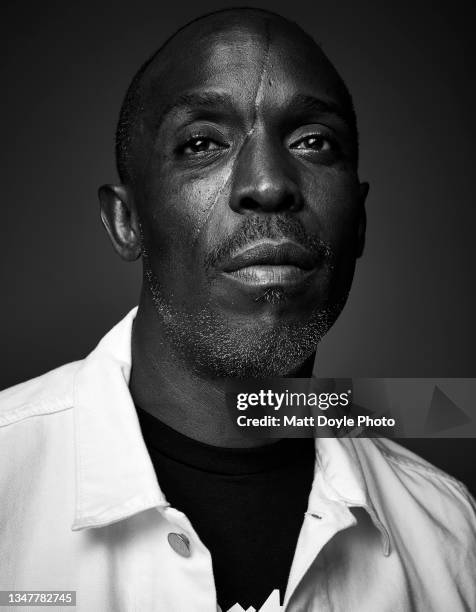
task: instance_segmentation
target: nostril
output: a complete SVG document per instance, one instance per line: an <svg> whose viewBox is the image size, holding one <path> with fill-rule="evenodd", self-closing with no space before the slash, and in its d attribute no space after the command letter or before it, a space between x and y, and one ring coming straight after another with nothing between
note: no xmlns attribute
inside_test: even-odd
<svg viewBox="0 0 476 612"><path fill-rule="evenodd" d="M259 209L270 211L281 212L288 210L297 210L300 206L300 198L295 194L290 192L284 193L269 192L267 193L260 193L255 196L251 195L243 195L239 200L239 206L242 210L255 211Z"/></svg>
<svg viewBox="0 0 476 612"><path fill-rule="evenodd" d="M243 209L250 210L254 210L259 209L260 205L256 200L251 197L247 196L246 196L241 199L241 208Z"/></svg>
<svg viewBox="0 0 476 612"><path fill-rule="evenodd" d="M280 210L294 210L300 207L301 198L294 194L290 193L282 198L281 203Z"/></svg>
<svg viewBox="0 0 476 612"><path fill-rule="evenodd" d="M273 212L296 211L302 207L302 198L299 188L290 181L285 181L283 176L273 182L269 180L250 184L233 189L230 204L231 208L237 212L256 212L260 211L265 212Z"/></svg>

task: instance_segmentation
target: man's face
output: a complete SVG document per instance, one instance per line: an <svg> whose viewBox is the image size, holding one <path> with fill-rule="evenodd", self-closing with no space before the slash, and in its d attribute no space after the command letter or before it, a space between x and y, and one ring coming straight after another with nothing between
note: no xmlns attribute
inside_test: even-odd
<svg viewBox="0 0 476 612"><path fill-rule="evenodd" d="M245 376L289 374L302 364L341 311L349 290L359 247L359 228L363 220L362 197L354 162L356 144L353 131L345 119L345 105L338 80L323 55L305 39L272 23L266 27L259 23L254 27L239 25L209 30L172 43L156 70L152 67L147 90L147 108L141 130L144 135L139 156L141 168L135 196L142 228L146 278L156 308L173 347L197 369L220 375Z"/></svg>

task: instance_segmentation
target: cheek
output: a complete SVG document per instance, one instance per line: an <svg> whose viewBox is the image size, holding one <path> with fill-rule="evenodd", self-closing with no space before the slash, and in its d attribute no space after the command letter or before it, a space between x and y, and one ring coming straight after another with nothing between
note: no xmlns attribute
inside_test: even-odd
<svg viewBox="0 0 476 612"><path fill-rule="evenodd" d="M332 168L325 171L308 183L308 201L319 220L320 226L320 236L332 248L334 256L334 264L333 271L328 288L328 299L332 302L337 302L347 295L351 285L354 273L357 253L357 241L360 216L359 191L359 184L355 174Z"/></svg>
<svg viewBox="0 0 476 612"><path fill-rule="evenodd" d="M160 174L155 175L149 183L145 197L144 216L144 223L148 228L150 238L154 245L160 245L161 255L166 256L173 253L176 259L179 254L182 259L193 260L196 256L196 250L198 246L198 238L221 194L228 180L229 172L227 168L222 168L204 177L203 172L199 175L188 170L182 173L170 170L165 167ZM184 245L183 249L178 248L180 244Z"/></svg>
<svg viewBox="0 0 476 612"><path fill-rule="evenodd" d="M334 168L325 168L322 172L307 175L305 182L305 198L312 213L319 219L321 238L337 249L341 248L343 243L348 244L349 240L357 235L357 230L359 214L359 206L358 201L359 193L358 189L359 185L356 176L352 173Z"/></svg>

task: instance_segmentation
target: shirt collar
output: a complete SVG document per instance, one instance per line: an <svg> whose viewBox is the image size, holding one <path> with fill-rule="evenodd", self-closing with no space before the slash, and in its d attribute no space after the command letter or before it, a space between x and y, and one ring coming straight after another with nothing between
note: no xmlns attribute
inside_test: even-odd
<svg viewBox="0 0 476 612"><path fill-rule="evenodd" d="M76 375L74 387L74 419L76 458L76 510L72 530L104 526L121 520L152 507L162 508L169 506L158 484L154 469L142 437L136 412L128 387L131 368L131 339L133 322L137 311L137 306L106 335L92 352L83 362ZM381 533L384 545L384 553L388 556L390 549L390 538L372 503L367 485L370 474L365 477L355 440L348 438L316 438L316 475L308 506L312 507L317 491L333 501L342 503L349 507L362 507L368 512L374 524Z"/></svg>
<svg viewBox="0 0 476 612"><path fill-rule="evenodd" d="M76 458L76 512L72 528L76 530L107 525L152 507L163 507L168 505L158 485L154 470L143 441L133 402L128 388L131 366L131 340L132 326L136 311L136 307L105 336L83 363L76 375L74 389L74 419Z"/></svg>
<svg viewBox="0 0 476 612"><path fill-rule="evenodd" d="M316 474L309 502L310 508L316 503L319 496L323 495L329 500L343 504L348 507L358 507L366 510L375 526L381 534L383 553L386 557L390 554L391 546L390 536L387 528L377 512L369 490L373 479L372 472L364 469L362 458L368 451L363 447L373 443L367 439L343 438L330 438L316 438ZM378 456L374 456L375 461L381 460Z"/></svg>

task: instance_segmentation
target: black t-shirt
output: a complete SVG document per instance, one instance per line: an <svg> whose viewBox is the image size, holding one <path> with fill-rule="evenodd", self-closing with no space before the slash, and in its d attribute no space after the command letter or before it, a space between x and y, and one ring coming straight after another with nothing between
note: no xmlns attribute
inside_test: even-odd
<svg viewBox="0 0 476 612"><path fill-rule="evenodd" d="M304 517L313 478L315 456L313 439L284 439L268 445L247 449L222 448L195 441L177 432L138 407L139 422L162 490L172 506L185 513L204 544L211 553L218 602L224 611L238 602L245 610L250 606L260 609L273 590L279 589L282 601L299 533Z"/></svg>

